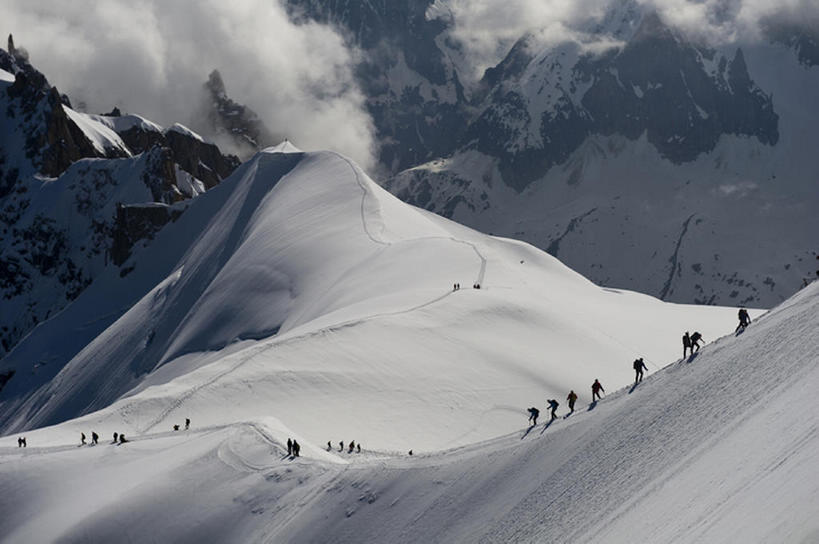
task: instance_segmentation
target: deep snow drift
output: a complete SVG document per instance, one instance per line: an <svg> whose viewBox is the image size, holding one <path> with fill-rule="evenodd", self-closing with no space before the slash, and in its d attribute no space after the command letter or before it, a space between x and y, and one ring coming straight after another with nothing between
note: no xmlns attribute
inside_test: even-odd
<svg viewBox="0 0 819 544"><path fill-rule="evenodd" d="M816 507L819 496L819 435L816 424L819 346L819 283L814 283L740 333L720 338L693 357L670 365L633 388L622 388L593 407L584 402L573 416L484 442L446 452L409 457L368 451L358 454L324 452L309 446L298 461L283 456L282 429L275 420L147 435L125 445L30 447L60 434L60 427L29 434L30 448L12 449L9 439L2 439L0 471L0 533L10 542L156 541L351 542L814 542L819 535Z"/></svg>

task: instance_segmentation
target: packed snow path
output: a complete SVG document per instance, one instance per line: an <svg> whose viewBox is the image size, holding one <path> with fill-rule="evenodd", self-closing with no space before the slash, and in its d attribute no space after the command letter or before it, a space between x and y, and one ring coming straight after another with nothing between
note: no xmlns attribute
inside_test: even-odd
<svg viewBox="0 0 819 544"><path fill-rule="evenodd" d="M312 445L300 460L282 459L284 434L274 421L196 432L167 433L119 446L22 450L10 447L10 437L2 440L1 458L0 533L11 542L35 542L62 539L69 542L109 539L193 541L204 536L221 541L316 542L635 542L812 542L819 534L816 506L819 495L819 431L815 417L819 405L814 392L819 385L819 283L815 283L741 332L718 339L689 360L679 361L646 378L639 386L617 390L593 407L581 403L575 415L530 430L521 441L522 431L442 453L377 459L326 452ZM52 431L45 429L29 435L37 439Z"/></svg>
<svg viewBox="0 0 819 544"><path fill-rule="evenodd" d="M153 420L140 430L143 434L148 432L164 421L184 404L186 400L204 388L208 387L234 372L256 356L275 348L282 342L300 341L305 336L310 337L336 330L343 327L354 326L365 321L391 316L396 316L416 311L437 303L456 292L448 289L440 295L407 308L386 312L376 313L341 322L328 325L296 335L284 335L262 347L247 348L248 353L240 358L237 363L203 382L195 385L179 396ZM368 226L368 215L365 211L365 204L368 198L378 201L362 179L358 168L348 159L337 153L331 153L349 166L362 193L361 202L361 218L362 228L370 240L379 245L392 246L394 242L376 237ZM402 240L398 243L412 243L425 240L442 239L465 245L471 248L480 260L475 282L482 289L487 289L482 284L485 276L487 261L474 243L452 237L427 236ZM132 406L126 406L121 410L124 415ZM378 208L377 201L373 206Z"/></svg>

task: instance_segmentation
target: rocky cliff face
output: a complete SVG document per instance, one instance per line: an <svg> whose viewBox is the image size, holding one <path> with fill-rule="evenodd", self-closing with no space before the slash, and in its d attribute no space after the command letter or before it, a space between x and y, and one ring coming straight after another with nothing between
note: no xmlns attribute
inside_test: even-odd
<svg viewBox="0 0 819 544"><path fill-rule="evenodd" d="M182 127L165 130L145 119L115 111L107 115L88 115L71 110L69 99L50 86L45 76L31 65L24 51L15 47L10 36L8 52L0 49L0 146L0 296L4 307L0 320L0 356L7 351L32 328L78 296L108 266L123 266L135 244L149 240L164 224L177 218L184 210L184 202L214 186L230 174L239 163L236 157L223 155L216 146Z"/></svg>
<svg viewBox="0 0 819 544"><path fill-rule="evenodd" d="M4 136L10 132L26 134L23 148L25 160L36 170L46 176L57 176L75 161L84 157L119 157L127 155L125 150L114 146L101 149L93 144L82 130L69 118L65 108L71 106L68 98L49 85L46 77L32 66L24 55L14 48L13 39L9 36L9 53L0 49L0 68L15 77L13 83L4 88L5 124ZM20 163L22 157L8 157L8 147L4 145L0 164ZM0 172L9 184L10 171Z"/></svg>
<svg viewBox="0 0 819 544"><path fill-rule="evenodd" d="M576 50L533 51L527 39L519 42L497 69L486 74L486 84L496 81L478 119L471 124L466 137L467 147L498 158L503 179L516 190L521 190L556 165L564 162L591 135L622 135L634 141L644 134L663 157L676 164L692 161L701 154L713 150L721 136L728 134L754 137L767 146L778 142L778 116L773 110L771 98L750 79L741 48L729 58L711 49L694 46L662 23L656 14L651 13L642 19L635 33L624 46L610 49L602 54L583 53Z"/></svg>
<svg viewBox="0 0 819 544"><path fill-rule="evenodd" d="M203 88L204 95L202 111L200 117L205 119L205 131L217 138L224 139L237 149L242 156L247 156L261 149L274 144L277 140L258 115L248 107L235 101L228 96L224 81L218 70L213 70Z"/></svg>

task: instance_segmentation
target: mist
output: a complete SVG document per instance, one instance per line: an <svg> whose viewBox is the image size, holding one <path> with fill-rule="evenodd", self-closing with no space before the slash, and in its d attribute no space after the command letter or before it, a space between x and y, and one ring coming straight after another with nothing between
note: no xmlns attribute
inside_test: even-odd
<svg viewBox="0 0 819 544"><path fill-rule="evenodd" d="M452 36L463 48L473 72L465 78L478 79L484 70L500 62L519 38L525 35L532 36L531 45L545 47L568 41L575 42L588 49L601 51L618 44L617 39L593 34L593 30L612 10L624 10L629 7L641 12L653 10L667 23L691 39L709 46L717 47L728 44L749 44L763 39L765 23L773 20L797 24L805 28L819 29L819 3L814 0L782 0L776 3L765 0L508 0L501 2L494 0L436 0L436 8L429 13L446 13L453 25Z"/></svg>
<svg viewBox="0 0 819 544"><path fill-rule="evenodd" d="M366 168L374 167L373 127L352 72L358 53L347 46L338 32L324 24L292 24L281 4L274 0L203 0L188 2L169 2L161 0L73 0L64 3L51 0L2 0L0 31L14 36L16 45L29 51L31 63L76 104L81 104L87 112L103 113L117 106L125 112L140 114L167 127L176 122L197 126L198 98L202 96L202 86L213 69L221 71L230 97L254 109L273 133L285 137L302 149L334 149L349 156Z"/></svg>

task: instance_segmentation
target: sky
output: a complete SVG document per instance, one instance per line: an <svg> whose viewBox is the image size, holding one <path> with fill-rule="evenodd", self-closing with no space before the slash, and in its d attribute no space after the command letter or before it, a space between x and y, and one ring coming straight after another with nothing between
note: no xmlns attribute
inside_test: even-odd
<svg viewBox="0 0 819 544"><path fill-rule="evenodd" d="M363 54L346 44L338 31L323 24L292 24L279 0L190 1L126 0L56 2L52 0L0 0L0 32L14 34L16 44L29 52L32 62L81 109L100 114L117 106L126 111L140 114L168 127L175 122L197 126L194 114L201 88L213 68L221 71L230 97L256 110L273 134L290 139L303 149L332 149L348 155L367 169L374 168L376 139L363 96L353 77L353 67ZM463 45L473 74L461 74L466 81L501 60L515 40L530 32L546 43L570 39L589 42L583 31L600 19L617 0L437 0L429 16L447 15L453 22L453 37ZM774 3L764 0L630 0L637 5L656 9L662 17L690 34L711 43L758 39L760 21L773 16L819 26L819 3L814 0L784 0Z"/></svg>

